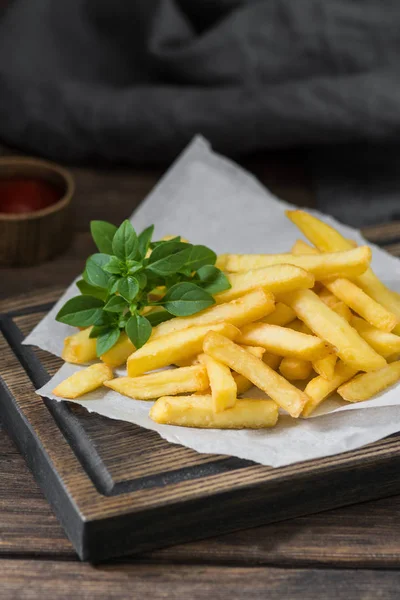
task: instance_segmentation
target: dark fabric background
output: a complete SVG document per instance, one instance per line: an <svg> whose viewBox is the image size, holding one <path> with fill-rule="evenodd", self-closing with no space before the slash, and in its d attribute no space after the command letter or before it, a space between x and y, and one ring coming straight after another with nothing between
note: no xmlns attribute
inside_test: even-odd
<svg viewBox="0 0 400 600"><path fill-rule="evenodd" d="M258 149L299 145L311 148L308 154L317 179L321 207L350 223L360 224L400 217L399 185L400 152L396 145L400 131L400 0L19 0L14 0L0 22L0 138L27 151L35 151L56 159L78 161L101 159L145 164L174 158L197 132L207 137L217 151L233 156Z"/></svg>

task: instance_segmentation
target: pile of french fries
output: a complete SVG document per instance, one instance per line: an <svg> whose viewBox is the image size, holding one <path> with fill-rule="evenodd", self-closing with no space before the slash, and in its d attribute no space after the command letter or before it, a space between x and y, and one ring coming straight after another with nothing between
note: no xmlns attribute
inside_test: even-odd
<svg viewBox="0 0 400 600"><path fill-rule="evenodd" d="M322 402L336 392L347 402L363 402L400 380L400 296L386 287L370 269L371 250L345 238L333 228L308 213L298 210L286 214L312 244L298 239L289 253L250 255L227 254L219 256L217 264L229 277L232 288L217 295L215 305L190 317L177 317L155 326L149 341L137 351L123 333L115 346L101 357L101 361L75 373L56 387L52 393L67 400L77 398L103 385L133 399L155 401L150 410L150 417L158 423L201 428L266 428L276 425L280 408L293 417L309 417ZM89 337L90 327L65 339L63 360L77 364L85 364L96 359L96 340ZM269 399L240 398L254 386L265 392ZM113 377L113 370L127 362L127 377Z"/></svg>

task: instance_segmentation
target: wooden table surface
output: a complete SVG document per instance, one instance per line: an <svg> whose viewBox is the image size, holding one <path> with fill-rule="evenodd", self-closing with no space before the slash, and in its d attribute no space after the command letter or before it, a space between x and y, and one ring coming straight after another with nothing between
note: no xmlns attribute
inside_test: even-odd
<svg viewBox="0 0 400 600"><path fill-rule="evenodd" d="M163 598L182 599L289 599L359 599L398 598L400 583L400 496L348 507L185 545L177 546L130 559L94 566L79 562L69 542L19 454L0 424L0 599L136 598L156 600ZM72 168L76 181L76 234L67 253L39 267L16 269L0 269L0 297L7 297L34 289L67 284L82 268L85 256L93 249L87 230L90 219L108 219L118 222L127 217L159 178L165 168L149 170L118 168ZM257 155L241 161L280 197L300 205L312 205L314 200L310 179L301 159L301 151Z"/></svg>

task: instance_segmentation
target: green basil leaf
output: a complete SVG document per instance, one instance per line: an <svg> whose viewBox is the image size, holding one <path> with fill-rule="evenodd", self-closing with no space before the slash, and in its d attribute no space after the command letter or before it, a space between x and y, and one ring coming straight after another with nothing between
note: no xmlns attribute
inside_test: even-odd
<svg viewBox="0 0 400 600"><path fill-rule="evenodd" d="M139 253L142 258L146 258L145 257L150 246L151 239L154 231L154 225L151 225L142 231L138 237L138 245Z"/></svg>
<svg viewBox="0 0 400 600"><path fill-rule="evenodd" d="M121 261L116 257L111 255L109 262L104 265L103 270L107 272L108 273L113 274L120 275L122 271L121 267L123 266L123 262L121 265Z"/></svg>
<svg viewBox="0 0 400 600"><path fill-rule="evenodd" d="M150 323L147 318L141 315L135 314L129 320L125 328L125 331L137 350L141 347L147 342L150 337L152 331L152 327Z"/></svg>
<svg viewBox="0 0 400 600"><path fill-rule="evenodd" d="M118 285L120 278L114 275L110 277L108 284L108 293L111 294L115 294L117 290Z"/></svg>
<svg viewBox="0 0 400 600"><path fill-rule="evenodd" d="M120 296L113 296L108 301L104 307L104 311L111 312L120 313L124 311L127 307L127 303L125 299Z"/></svg>
<svg viewBox="0 0 400 600"><path fill-rule="evenodd" d="M126 263L127 270L129 271L129 274L134 274L138 272L139 270L143 268L143 266L142 262L140 262L132 260L127 260Z"/></svg>
<svg viewBox="0 0 400 600"><path fill-rule="evenodd" d="M96 338L103 334L104 332L109 330L110 328L110 324L105 324L107 325L97 325L93 326L90 332L89 337L90 338Z"/></svg>
<svg viewBox="0 0 400 600"><path fill-rule="evenodd" d="M119 338L121 332L119 328L111 328L113 329L108 329L100 335L97 339L96 346L96 350L97 356L101 356L109 350L115 345Z"/></svg>
<svg viewBox="0 0 400 600"><path fill-rule="evenodd" d="M216 303L211 295L205 290L193 283L186 282L184 283L179 283L168 290L162 300L162 304L168 312L176 316L189 316L205 309Z"/></svg>
<svg viewBox="0 0 400 600"><path fill-rule="evenodd" d="M140 272L135 275L135 278L138 282L140 290L142 290L146 287L147 283L147 277L145 273L144 272Z"/></svg>
<svg viewBox="0 0 400 600"><path fill-rule="evenodd" d="M107 291L101 288L88 284L85 280L81 279L76 284L81 293L82 294L92 296L100 299L105 300L107 296Z"/></svg>
<svg viewBox="0 0 400 600"><path fill-rule="evenodd" d="M197 275L200 281L199 285L208 292L213 295L214 295L231 288L231 285L227 277L221 270L214 266L210 265L207 265L202 267L197 271Z"/></svg>
<svg viewBox="0 0 400 600"><path fill-rule="evenodd" d="M98 249L101 253L112 254L112 242L114 235L117 230L117 226L105 221L95 220L90 222L90 226L92 237Z"/></svg>
<svg viewBox="0 0 400 600"><path fill-rule="evenodd" d="M120 279L118 285L118 292L127 302L131 302L135 298L139 291L139 283L137 279L133 277L129 276Z"/></svg>
<svg viewBox="0 0 400 600"><path fill-rule="evenodd" d="M146 315L147 320L151 323L152 327L154 327L159 324L165 321L167 321L173 318L175 316L165 311L167 310L157 310Z"/></svg>
<svg viewBox="0 0 400 600"><path fill-rule="evenodd" d="M217 257L216 253L207 247L202 245L192 245L191 252L189 257L185 264L185 270L196 271L202 267L206 265L214 265Z"/></svg>
<svg viewBox="0 0 400 600"><path fill-rule="evenodd" d="M81 327L85 327L96 324L102 313L102 307L104 306L104 302L98 298L85 295L77 296L67 301L57 314L56 319L58 321L70 325Z"/></svg>
<svg viewBox="0 0 400 600"><path fill-rule="evenodd" d="M161 240L153 242L150 244L150 248L153 249L159 246L168 242L181 242L181 236L176 236L168 240Z"/></svg>
<svg viewBox="0 0 400 600"><path fill-rule="evenodd" d="M189 243L173 242L166 242L155 248L149 258L149 262L147 266L147 270L158 275L165 276L173 275L184 266L190 255L192 247Z"/></svg>
<svg viewBox="0 0 400 600"><path fill-rule="evenodd" d="M107 289L108 286L108 282L110 278L110 274L106 273L103 268L109 261L111 257L107 254L99 253L98 254L94 254L88 258L83 276L84 280L91 285L102 288Z"/></svg>
<svg viewBox="0 0 400 600"><path fill-rule="evenodd" d="M126 262L127 260L135 258L138 248L138 240L137 235L132 225L129 220L125 220L118 229L114 236L112 243L113 254L121 260Z"/></svg>

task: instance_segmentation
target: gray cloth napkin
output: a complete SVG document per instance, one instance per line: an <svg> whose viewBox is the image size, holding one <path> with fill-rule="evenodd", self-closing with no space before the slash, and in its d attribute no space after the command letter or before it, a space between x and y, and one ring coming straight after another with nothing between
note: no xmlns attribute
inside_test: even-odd
<svg viewBox="0 0 400 600"><path fill-rule="evenodd" d="M342 149L329 149L329 171L321 159L320 149L309 154L317 180L322 208L353 224L395 218L399 171L395 165L388 194L380 166L389 153L383 149L398 142L400 126L400 80L398 64L400 45L400 3L396 0L148 0L76 0L72 2L47 0L12 0L0 23L0 139L30 152L36 152L60 160L76 161L99 160L141 163L172 160L195 134L204 133L216 150L232 156L269 147L331 145L366 142L369 154L368 179L356 178L357 158L347 151L345 163ZM356 200L363 210L352 211L348 205Z"/></svg>

